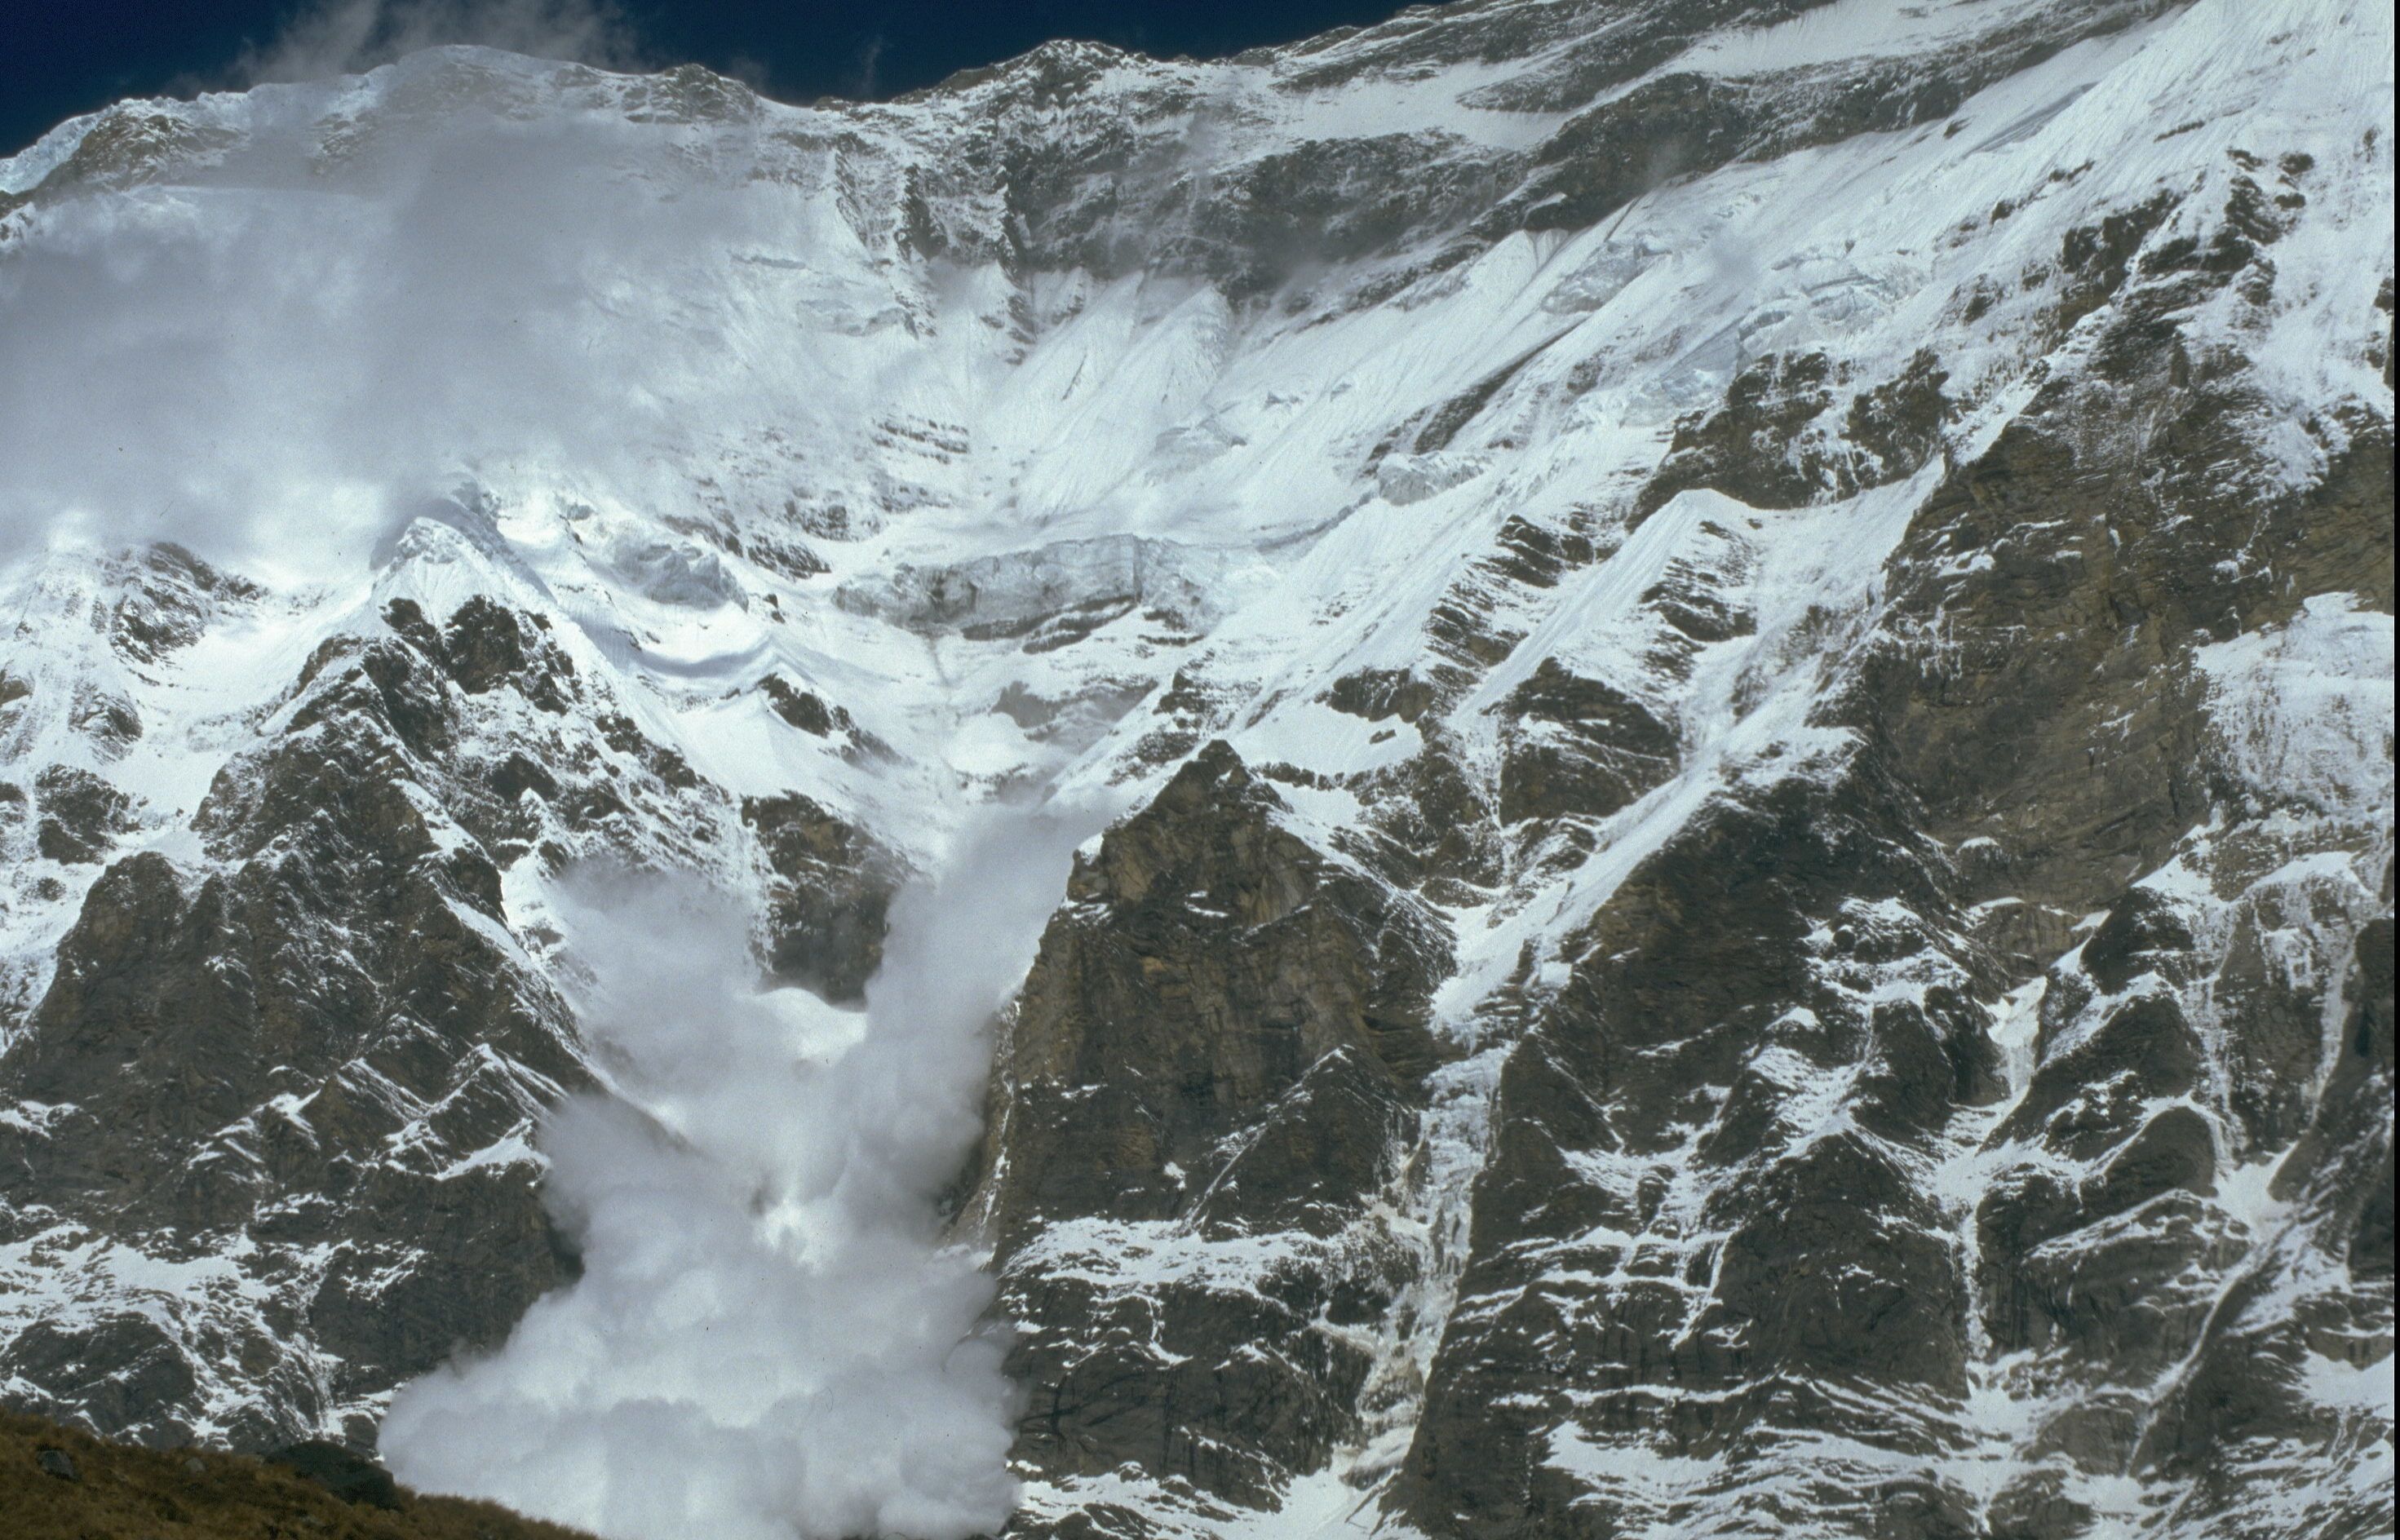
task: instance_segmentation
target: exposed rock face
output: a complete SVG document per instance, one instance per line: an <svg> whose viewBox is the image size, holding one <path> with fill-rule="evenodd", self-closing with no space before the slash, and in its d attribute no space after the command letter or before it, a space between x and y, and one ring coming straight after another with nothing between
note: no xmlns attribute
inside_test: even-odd
<svg viewBox="0 0 2400 1540"><path fill-rule="evenodd" d="M1292 1475L1322 1465L1358 1427L1357 1397L1373 1365L1347 1331L1384 1311L1415 1262L1372 1209L1395 1177L1440 1048L1427 1029L1429 993L1451 961L1442 924L1427 911L1279 827L1282 800L1221 740L1209 744L1077 867L1007 1029L980 1187L968 1210L993 1233L1008 1313L1022 1325L1014 1365L1035 1390L1019 1449L1042 1468L1099 1478L1129 1463L1237 1502L1267 1502ZM1087 1265L1092 1257L1142 1259L1148 1287L1113 1286Z"/></svg>
<svg viewBox="0 0 2400 1540"><path fill-rule="evenodd" d="M20 560L0 675L0 1397L113 1432L254 1447L369 1438L392 1387L509 1327L574 1266L541 1206L540 1117L610 1072L578 1031L557 888L581 862L693 871L746 900L762 975L848 1005L872 986L903 890L986 802L1060 794L1124 810L1082 854L999 1034L980 1152L950 1190L950 1233L989 1252L1026 1403L1014 1451L1026 1538L1387 1533L1462 1540L1717 1533L2009 1540L2382 1533L2393 1503L2393 526L2390 17L2340 5L1759 6L1482 0L1214 64L1064 44L890 105L784 108L697 70L642 79L452 49L338 86L114 109L0 165L0 269L150 228L185 229L179 188L363 187L435 129L592 135L639 229L628 272L541 291L656 412L480 456L356 573L280 589L170 545Z"/></svg>
<svg viewBox="0 0 2400 1540"><path fill-rule="evenodd" d="M754 831L774 879L769 886L769 965L779 978L811 988L832 1001L855 1001L880 962L890 901L900 874L897 860L864 830L844 822L804 795L790 793L743 799L742 821Z"/></svg>
<svg viewBox="0 0 2400 1540"><path fill-rule="evenodd" d="M1577 678L1548 659L1501 704L1507 727L1499 783L1499 813L1506 824L1578 814L1595 818L1610 816L1672 775L1681 746L1675 734L1631 697L1601 681Z"/></svg>
<svg viewBox="0 0 2400 1540"><path fill-rule="evenodd" d="M180 1342L140 1315L48 1324L45 1341L10 1348L10 1370L46 1404L74 1409L127 1364L158 1383L103 1422L163 1440L189 1435L204 1417L235 1441L263 1445L320 1424L342 1403L488 1334L557 1280L560 1258L520 1170L465 1158L524 1134L540 1110L583 1078L565 1011L504 930L499 876L481 845L450 843L414 771L419 757L454 745L459 726L443 681L411 645L374 640L348 661L320 656L282 734L216 784L195 816L221 868L190 877L155 851L119 859L91 886L59 947L57 970L4 1070L10 1094L50 1110L40 1124L8 1128L29 1179L14 1188L21 1236L48 1216L178 1259L203 1256L226 1234L248 1235L264 1304L233 1342ZM437 640L404 602L393 618L419 646ZM488 688L498 675L470 642L463 673ZM453 639L474 633L480 612L469 606L452 626ZM244 1383L229 1389L219 1378L230 1362ZM316 1355L343 1365L329 1381Z"/></svg>

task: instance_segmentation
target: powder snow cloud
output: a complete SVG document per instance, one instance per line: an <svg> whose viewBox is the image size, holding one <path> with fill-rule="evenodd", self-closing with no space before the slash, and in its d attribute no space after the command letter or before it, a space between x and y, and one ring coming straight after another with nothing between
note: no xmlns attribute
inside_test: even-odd
<svg viewBox="0 0 2400 1540"><path fill-rule="evenodd" d="M1016 1501L1006 1465L1017 1394L1002 1373L1002 1341L979 1325L993 1288L971 1253L943 1240L936 1206L976 1140L992 1020L1024 974L1076 842L1098 826L1098 816L998 809L961 836L939 876L904 890L864 1015L833 1008L800 991L756 992L743 915L699 889L661 878L587 874L570 887L563 919L587 975L582 1017L615 1091L569 1103L544 1131L552 1206L583 1257L579 1281L537 1303L501 1350L405 1387L384 1425L381 1447L401 1477L421 1486L491 1497L625 1540L789 1540L883 1533L948 1540L998 1529Z"/></svg>
<svg viewBox="0 0 2400 1540"><path fill-rule="evenodd" d="M239 85L313 80L367 70L426 48L464 43L535 57L580 62L609 68L632 68L643 63L643 53L630 20L605 0L328 0L300 12L268 43L245 49L233 70Z"/></svg>
<svg viewBox="0 0 2400 1540"><path fill-rule="evenodd" d="M659 357L657 333L620 323L625 304L651 304L663 281L695 293L721 281L728 251L774 240L773 212L705 183L669 187L636 174L639 128L604 115L512 119L500 99L443 101L328 160L323 88L285 87L284 116L176 183L111 196L54 198L18 222L0 281L0 559L62 537L108 546L169 538L238 565L356 567L397 525L495 463L539 461L647 487L674 473L656 445L680 423L735 420L757 382L675 367ZM412 84L445 83L419 63Z"/></svg>

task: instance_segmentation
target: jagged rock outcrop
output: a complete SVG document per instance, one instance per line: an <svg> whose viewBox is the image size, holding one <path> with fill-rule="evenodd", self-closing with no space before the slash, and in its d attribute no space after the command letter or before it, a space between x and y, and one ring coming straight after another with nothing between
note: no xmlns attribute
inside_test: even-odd
<svg viewBox="0 0 2400 1540"><path fill-rule="evenodd" d="M1012 1364L1035 1392L1018 1435L1021 1459L1064 1475L1104 1476L1128 1463L1240 1503L1268 1500L1291 1475L1322 1464L1357 1425L1356 1399L1372 1363L1344 1331L1385 1309L1414 1261L1372 1213L1413 1130L1425 1076L1443 1053L1427 1028L1429 993L1450 961L1443 925L1423 906L1328 857L1277 825L1284 802L1220 740L1206 747L1077 867L1005 1030L979 1186L967 1209L993 1236L1006 1310L1021 1329ZM1147 1287L1091 1275L1092 1254L1143 1258Z"/></svg>
<svg viewBox="0 0 2400 1540"><path fill-rule="evenodd" d="M801 794L743 798L741 819L754 833L775 880L768 887L768 961L776 976L839 1002L856 1001L880 963L891 899L901 875L897 858L866 831L847 823Z"/></svg>

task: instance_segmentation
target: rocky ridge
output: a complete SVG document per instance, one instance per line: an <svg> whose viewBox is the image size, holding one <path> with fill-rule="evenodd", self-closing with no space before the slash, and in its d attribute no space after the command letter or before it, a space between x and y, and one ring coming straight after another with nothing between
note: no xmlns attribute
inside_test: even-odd
<svg viewBox="0 0 2400 1540"><path fill-rule="evenodd" d="M16 630L0 653L0 1395L117 1435L266 1448L319 1433L366 1442L394 1386L507 1329L575 1261L539 1201L542 1111L609 1076L578 1039L554 884L584 859L695 870L751 900L765 969L840 1000L874 972L893 893L978 802L1057 789L1128 810L1084 852L999 1038L982 1152L956 1190L955 1233L989 1251L1026 1390L1015 1535L1820 1535L2372 1534L2392 1504L2392 37L2390 17L2347 6L1633 6L1485 0L1217 64L1166 63L1068 44L893 104L785 108L698 70L642 78L443 49L349 82L111 108L0 164L0 304L32 304L51 256L102 239L136 254L221 206L348 252L296 186L457 197L432 169L460 134L688 227L541 289L657 388L625 457L466 424L359 568L304 582L175 546L53 545L15 562Z"/></svg>

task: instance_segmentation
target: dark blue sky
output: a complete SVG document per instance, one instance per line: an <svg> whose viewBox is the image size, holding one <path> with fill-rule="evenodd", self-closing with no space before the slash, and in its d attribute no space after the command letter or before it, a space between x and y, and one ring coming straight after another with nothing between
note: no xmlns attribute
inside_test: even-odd
<svg viewBox="0 0 2400 1540"><path fill-rule="evenodd" d="M314 23L373 21L386 39L404 28L412 38L504 42L530 18L563 17L588 32L596 7L608 48L620 61L663 64L694 61L744 76L771 95L793 101L825 94L886 96L936 81L955 70L1007 58L1057 36L1095 38L1157 54L1211 56L1391 16L1404 0L0 0L0 155L14 153L56 122L123 97L235 85Z"/></svg>

